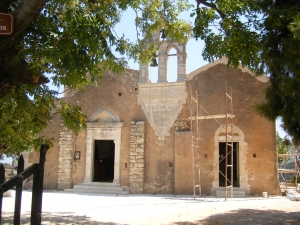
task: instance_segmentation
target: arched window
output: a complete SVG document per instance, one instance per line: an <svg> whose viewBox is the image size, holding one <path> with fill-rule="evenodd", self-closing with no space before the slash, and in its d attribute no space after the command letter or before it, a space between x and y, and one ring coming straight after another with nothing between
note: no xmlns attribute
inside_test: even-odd
<svg viewBox="0 0 300 225"><path fill-rule="evenodd" d="M177 73L178 69L177 62L178 61L177 56L177 50L174 48L172 48L168 53L167 74L167 81L170 82L176 82L177 78Z"/></svg>
<svg viewBox="0 0 300 225"><path fill-rule="evenodd" d="M158 67L153 67L149 66L149 79L151 82L152 83L157 83L158 79Z"/></svg>

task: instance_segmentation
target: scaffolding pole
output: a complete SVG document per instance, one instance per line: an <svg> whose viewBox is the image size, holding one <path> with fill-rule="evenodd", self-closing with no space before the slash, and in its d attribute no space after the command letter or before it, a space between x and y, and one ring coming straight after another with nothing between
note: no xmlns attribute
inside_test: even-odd
<svg viewBox="0 0 300 225"><path fill-rule="evenodd" d="M299 168L299 164L300 155L296 150L295 146L293 146L293 153L283 154L278 154L278 158L277 162L279 162L279 159L282 158L284 159L282 164L284 164L284 168L280 168L278 164L278 166L277 173L278 171L278 176L281 192L287 191L290 190L297 190L298 184ZM287 168L287 163L289 163L285 160L288 158L290 162L290 163L294 162L294 168ZM291 176L294 176L294 182L289 182L289 180L287 180L287 174L294 174ZM280 182L280 178L281 176L284 181L285 182Z"/></svg>
<svg viewBox="0 0 300 225"><path fill-rule="evenodd" d="M200 168L200 160L199 141L199 133L198 120L196 120L196 136L192 135L191 142L192 163L192 168L193 184L194 200L196 197L196 188L200 189L199 190L199 195L201 198L201 186L200 181L201 177ZM191 92L191 104L192 106L193 102L196 104L196 117L198 117L199 110L198 107L198 95L196 90L196 98L193 97ZM198 172L198 182L199 182L196 186L195 175L195 168L197 168ZM193 150L196 150L197 154L197 164L195 164L195 159L194 154L195 156L195 151ZM191 130L193 133L193 119L191 119ZM193 107L191 106L191 117L193 117Z"/></svg>
<svg viewBox="0 0 300 225"><path fill-rule="evenodd" d="M232 199L233 197L233 146L233 117L227 115L233 115L232 96L232 89L230 95L228 93L227 86L227 82L225 87L226 91L225 96L225 113L226 117L225 121L226 131L226 150L225 173L225 200L227 200L228 193L227 192L229 188L230 190L230 195ZM230 185L228 185L228 168L230 171L231 176L230 179ZM230 134L229 136L228 127L228 120L230 120ZM228 155L230 155L230 165L228 162ZM230 102L229 106L229 110L228 107L228 101ZM228 147L230 147L230 152L228 148ZM231 114L228 114L228 110L229 112Z"/></svg>
<svg viewBox="0 0 300 225"><path fill-rule="evenodd" d="M233 119L235 116L233 113L233 105L232 90L230 87L230 93L228 93L227 86L226 82L225 89L225 114L212 115L199 104L197 89L195 92L196 97L193 97L192 92L192 86L190 89L191 102L190 105L190 112L191 116L187 119L190 119L191 133L192 131L191 140L192 168L193 184L194 200L196 197L196 188L199 188L199 194L201 198L201 184L203 181L220 163L225 157L225 175L218 169L219 173L225 178L225 200L227 200L228 193L227 192L230 187L230 195L232 199L233 197L233 149L234 146L233 141L233 129L234 131L233 123ZM216 164L208 160L213 166L213 169L210 171L201 179L200 155L204 155L200 151L199 133L198 120L204 120L206 119L213 119L219 124L224 127L226 134L226 155ZM199 108L203 110L207 114L204 116L199 116ZM195 172L196 167L198 171L198 182L196 185ZM217 119L221 119L221 118L225 119L225 126L220 123ZM230 171L230 185L228 185L228 168ZM194 115L193 106L193 102L196 106L196 115ZM197 153L197 164L195 164L195 149ZM194 121L196 121L196 128L194 128ZM228 159L228 155L230 155L230 165ZM194 130L196 130L196 134L194 134Z"/></svg>

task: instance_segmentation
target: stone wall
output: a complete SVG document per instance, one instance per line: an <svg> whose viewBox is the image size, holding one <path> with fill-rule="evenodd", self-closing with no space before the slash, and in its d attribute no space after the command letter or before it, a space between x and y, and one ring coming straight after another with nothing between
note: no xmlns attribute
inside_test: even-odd
<svg viewBox="0 0 300 225"><path fill-rule="evenodd" d="M144 183L144 144L145 136L144 138L145 130L145 122L143 121L131 121L130 147L130 172L129 177L130 189L131 193L143 193L144 189L143 187Z"/></svg>
<svg viewBox="0 0 300 225"><path fill-rule="evenodd" d="M126 89L132 93L138 93L138 87L139 71L131 69L125 69L125 71L121 74L114 74L114 73L110 71L106 71L106 72L104 75L104 76L108 76L113 78L122 84ZM75 95L78 91L78 89L70 89L67 87L65 87L64 97L71 97Z"/></svg>
<svg viewBox="0 0 300 225"><path fill-rule="evenodd" d="M179 132L182 131L191 131L191 120L189 119L184 119L180 120L176 120L174 126L175 126L175 130Z"/></svg>
<svg viewBox="0 0 300 225"><path fill-rule="evenodd" d="M91 130L93 135L89 136L89 126L77 138L76 145L72 146L71 142L75 139L64 127L60 127L61 116L56 116L54 122L47 132L50 136L55 132L54 137L56 141L51 150L47 154L46 170L45 174L49 172L49 177L46 178L50 188L66 188L83 181L83 176L87 182L91 182L93 178L92 164L94 147L94 140L113 140L118 143L120 156L115 162L116 167L115 172L116 180L120 179L120 185L130 187L132 193L142 193L189 194L193 192L191 161L191 130L188 118L191 116L191 104L195 110L190 94L198 94L201 107L213 115L225 113L225 104L223 100L225 93L225 82L233 90L234 126L241 131L238 136L239 157L239 176L240 188L245 190L249 194L260 194L263 190L273 195L279 187L276 170L276 157L275 128L273 123L256 114L252 107L254 103L263 100L263 91L268 85L250 74L239 69L227 68L226 64L220 63L192 73L187 82L149 84L141 82L138 86L138 94L135 94L134 75L129 83L130 89L112 76L104 76L100 82L101 86L88 86L86 90L64 100L73 105L80 105L82 110L89 119L88 123L92 123ZM219 161L219 143L224 141L219 129L225 123L225 119L214 120L199 120L199 150L201 154L201 175L209 174L201 184L202 194L214 194L219 185L219 173L214 167ZM82 151L81 159L75 162L81 166L81 172L79 173L74 164L71 168L75 146L77 151ZM116 121L120 121L116 133L110 132L117 127L111 127ZM113 113L119 120L110 119L108 111ZM199 110L199 116L206 116L205 110ZM87 158L90 163L90 169L86 170ZM89 177L85 172L90 170ZM34 164L33 158L29 161Z"/></svg>
<svg viewBox="0 0 300 225"><path fill-rule="evenodd" d="M116 80L122 83L126 89L130 91L132 93L138 93L138 78L139 72L136 70L130 69L126 69L122 75L111 73L113 72L108 72L105 74L112 77Z"/></svg>
<svg viewBox="0 0 300 225"><path fill-rule="evenodd" d="M73 135L72 131L68 131L61 122L60 129L59 149L58 160L58 189L61 189L70 188L72 184L71 179L72 166L71 162L72 162L73 139Z"/></svg>

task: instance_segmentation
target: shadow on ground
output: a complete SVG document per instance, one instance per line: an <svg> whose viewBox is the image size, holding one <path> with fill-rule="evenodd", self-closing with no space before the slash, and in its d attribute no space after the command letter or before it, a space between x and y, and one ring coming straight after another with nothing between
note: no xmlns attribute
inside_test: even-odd
<svg viewBox="0 0 300 225"><path fill-rule="evenodd" d="M259 225L263 225L267 224L274 225L293 225L300 224L300 212L291 212L287 213L283 211L271 210L266 211L266 210L242 209L240 210L236 210L228 212L224 214L218 214L210 216L203 220L195 221L176 222L173 224L180 225L194 224L209 225L222 225L226 224Z"/></svg>
<svg viewBox="0 0 300 225"><path fill-rule="evenodd" d="M103 223L98 221L94 221L89 218L89 217L74 215L74 214L70 212L58 213L52 213L43 212L42 219L42 225L74 225L78 224L83 225L117 225L117 223ZM13 224L13 213L7 213L3 212L2 214L2 218L1 225L9 225ZM28 213L22 213L21 218L21 223L19 224L26 225L30 225L30 221L31 217L30 213L26 212Z"/></svg>
<svg viewBox="0 0 300 225"><path fill-rule="evenodd" d="M224 214L218 214L212 215L208 217L203 220L193 221L186 221L170 223L176 225L190 225L194 224L205 225L225 225L229 224L254 225L263 225L267 224L272 225L293 225L300 224L300 212L291 212L287 213L283 211L271 210L268 211L264 210L242 209L240 210L235 210L228 212ZM118 225L120 223L95 221L88 217L75 215L71 212L57 213L52 213L43 212L42 224L44 225L48 224L63 225L73 225L77 224L84 225ZM6 225L13 224L13 213L5 213L5 211L2 215L2 224ZM21 224L26 225L30 224L30 213L23 213L21 219ZM162 220L162 224L165 224Z"/></svg>

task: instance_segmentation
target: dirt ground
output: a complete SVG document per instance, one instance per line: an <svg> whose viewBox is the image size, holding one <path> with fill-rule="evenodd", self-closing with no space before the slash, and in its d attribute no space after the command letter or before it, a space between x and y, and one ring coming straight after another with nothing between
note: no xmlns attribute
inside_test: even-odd
<svg viewBox="0 0 300 225"><path fill-rule="evenodd" d="M43 203L42 224L103 224L107 225L126 224L147 224L151 225L162 224L174 224L178 225L195 224L202 224L206 225L217 224L252 224L268 224L272 225L276 224L295 225L300 224L300 201L291 201L285 197L280 197L276 196L267 198L257 197L237 198L225 200L224 198L207 197L194 200L193 196L155 195L146 194L136 195L114 196L116 195L75 194L53 191L48 191L43 193ZM3 198L3 203L2 224L13 224L14 192L12 197L7 197ZM21 224L30 224L31 192L23 191L22 212Z"/></svg>

